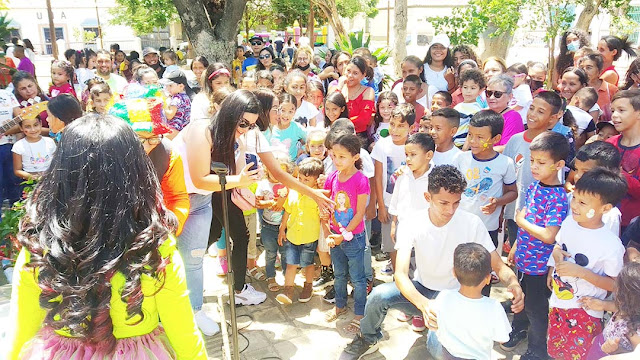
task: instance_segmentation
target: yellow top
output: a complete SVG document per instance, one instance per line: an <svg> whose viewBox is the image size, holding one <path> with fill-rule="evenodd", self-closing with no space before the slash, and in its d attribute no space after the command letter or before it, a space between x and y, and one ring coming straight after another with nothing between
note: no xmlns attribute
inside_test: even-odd
<svg viewBox="0 0 640 360"><path fill-rule="evenodd" d="M283 208L289 215L287 222L287 240L295 245L299 245L311 243L319 239L320 225L320 221L318 205L313 199L294 190L290 190Z"/></svg>
<svg viewBox="0 0 640 360"><path fill-rule="evenodd" d="M143 275L141 279L141 285L144 296L142 307L144 318L139 324L139 315L127 321L126 303L121 301L120 295L126 279L122 273L118 272L111 279L112 291L110 305L110 314L113 325L113 333L116 339L126 338L148 334L158 327L160 320L178 359L208 359L203 338L195 323L193 314L189 300L183 262L177 250L175 237L171 236L159 247L161 257L171 259L165 269L164 284L158 279ZM17 359L23 345L35 336L42 327L47 311L39 306L40 289L37 282L38 270L34 274L31 270L22 268L29 262L30 254L23 248L19 256L14 270L9 325L14 331L10 334L8 359ZM61 336L71 336L67 331L57 331Z"/></svg>

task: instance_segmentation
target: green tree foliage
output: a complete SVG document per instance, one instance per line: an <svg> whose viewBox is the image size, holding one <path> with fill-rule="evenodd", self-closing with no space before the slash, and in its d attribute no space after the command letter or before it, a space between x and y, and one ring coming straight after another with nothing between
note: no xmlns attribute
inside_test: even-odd
<svg viewBox="0 0 640 360"><path fill-rule="evenodd" d="M309 15L310 7L310 2L302 0L278 0L276 1L271 1L271 9L272 9L276 19L281 28L285 28L293 25L294 21L298 20L299 22L304 21L304 25Z"/></svg>
<svg viewBox="0 0 640 360"><path fill-rule="evenodd" d="M378 12L377 5L379 0L335 0L339 15L346 18L352 18L358 14L363 13L368 17L375 17Z"/></svg>
<svg viewBox="0 0 640 360"><path fill-rule="evenodd" d="M10 17L9 19L8 17L8 13L0 13L0 39L8 39L10 35L9 25L11 21ZM2 3L0 1L0 7Z"/></svg>
<svg viewBox="0 0 640 360"><path fill-rule="evenodd" d="M169 23L178 19L176 8L172 0L116 0L117 6L109 11L114 17L111 22L114 24L125 25L131 27L137 35L141 35L148 34L154 31L154 28L163 28L169 25Z"/></svg>

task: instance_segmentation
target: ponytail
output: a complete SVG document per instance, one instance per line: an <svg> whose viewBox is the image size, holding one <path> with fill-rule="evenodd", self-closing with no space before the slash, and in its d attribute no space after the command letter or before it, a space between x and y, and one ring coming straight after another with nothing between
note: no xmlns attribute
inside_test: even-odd
<svg viewBox="0 0 640 360"><path fill-rule="evenodd" d="M609 35L601 38L606 44L610 51L617 50L617 52L614 56L613 61L618 60L621 56L623 51L627 53L631 57L638 56L633 48L633 44L629 41L628 37L621 38L614 36Z"/></svg>

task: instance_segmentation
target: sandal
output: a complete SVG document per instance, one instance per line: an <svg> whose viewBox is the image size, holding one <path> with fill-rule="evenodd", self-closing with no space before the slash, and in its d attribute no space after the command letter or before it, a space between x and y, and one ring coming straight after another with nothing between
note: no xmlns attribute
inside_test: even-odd
<svg viewBox="0 0 640 360"><path fill-rule="evenodd" d="M346 307L341 309L337 308L332 309L329 311L325 313L325 321L327 322L331 322L336 321L339 317L347 313L347 309Z"/></svg>
<svg viewBox="0 0 640 360"><path fill-rule="evenodd" d="M268 280L267 278L269 292L270 291L272 292L276 292L280 291L280 287L278 283L276 282L275 278L269 278Z"/></svg>
<svg viewBox="0 0 640 360"><path fill-rule="evenodd" d="M266 276L261 272L257 266L250 269L247 269L247 274L252 278L256 280L261 281L265 280Z"/></svg>
<svg viewBox="0 0 640 360"><path fill-rule="evenodd" d="M359 334L360 332L360 319L353 318L344 330L349 333L352 334Z"/></svg>

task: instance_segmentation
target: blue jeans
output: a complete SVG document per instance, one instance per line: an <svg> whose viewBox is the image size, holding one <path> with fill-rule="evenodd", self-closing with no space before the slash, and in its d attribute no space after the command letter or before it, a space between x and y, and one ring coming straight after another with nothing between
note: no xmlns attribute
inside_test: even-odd
<svg viewBox="0 0 640 360"><path fill-rule="evenodd" d="M310 243L298 245L292 243L288 241L284 245L286 253L287 264L297 265L303 268L309 266L314 265L315 255L318 242L317 241Z"/></svg>
<svg viewBox="0 0 640 360"><path fill-rule="evenodd" d="M279 230L279 226L268 224L261 219L261 240L265 250L265 262L266 264L265 269L267 278L274 278L276 274L275 265L278 251L280 254L281 262L281 266L284 273L287 266L286 259L286 252L284 246L279 246L277 241Z"/></svg>
<svg viewBox="0 0 640 360"><path fill-rule="evenodd" d="M177 246L184 263L187 283L191 305L194 312L202 309L203 299L203 258L206 253L212 216L211 195L194 194L189 194L190 206L190 210L189 215L184 225L182 233L178 238L178 242Z"/></svg>
<svg viewBox="0 0 640 360"><path fill-rule="evenodd" d="M371 245L369 242L372 233L371 228L371 221L366 219L365 223L366 243L364 261L364 266L365 274L367 281L373 281L372 257L371 249Z"/></svg>
<svg viewBox="0 0 640 360"><path fill-rule="evenodd" d="M336 295L335 298L337 308L345 308L347 304L347 274L351 279L352 285L354 288L354 314L363 316L367 299L366 287L367 287L364 265L364 258L366 243L366 231L360 233L355 235L351 241L344 241L338 246L331 248L330 252L334 270L335 279L334 286Z"/></svg>
<svg viewBox="0 0 640 360"><path fill-rule="evenodd" d="M13 159L11 151L13 144L4 144L0 146L0 206L5 199L8 200L12 204L16 201L20 200L21 196L21 189L20 187L21 179L15 176L13 168ZM0 217L1 219L1 212Z"/></svg>

